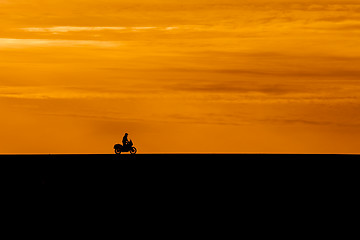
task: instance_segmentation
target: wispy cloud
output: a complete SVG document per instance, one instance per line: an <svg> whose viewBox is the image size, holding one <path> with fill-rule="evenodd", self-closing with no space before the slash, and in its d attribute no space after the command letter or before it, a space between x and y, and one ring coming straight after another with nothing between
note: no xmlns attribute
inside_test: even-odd
<svg viewBox="0 0 360 240"><path fill-rule="evenodd" d="M38 27L22 28L19 29L29 32L42 32L61 33L69 32L88 31L96 31L111 30L115 31L124 30L128 29L125 27L85 27L67 26L58 26L54 27Z"/></svg>
<svg viewBox="0 0 360 240"><path fill-rule="evenodd" d="M53 27L39 27L19 28L22 30L28 32L38 32L59 33L76 32L97 31L139 31L152 30L169 31L177 29L179 29L179 27L173 26L165 27L147 26L129 27L125 27L97 26L93 27L87 26L55 26Z"/></svg>
<svg viewBox="0 0 360 240"><path fill-rule="evenodd" d="M0 97L12 98L27 99L73 99L96 98L113 98L120 95L122 94L109 93L91 91L68 89L70 88L58 88L42 86L43 87L26 87L18 86L16 87L0 87Z"/></svg>
<svg viewBox="0 0 360 240"><path fill-rule="evenodd" d="M53 87L55 86L0 86L0 98L34 99L96 99L100 98L105 99L129 99L138 97L140 93L142 98L152 98L156 97L157 93L155 92L149 92L142 89L136 90L123 90L119 89L115 90L110 88L109 89L101 87L85 87L63 86Z"/></svg>
<svg viewBox="0 0 360 240"><path fill-rule="evenodd" d="M5 38L0 38L0 47L10 48L33 47L60 47L75 46L79 46L112 47L116 47L122 45L121 42L111 41L106 41L84 40L69 40L47 39L27 39Z"/></svg>

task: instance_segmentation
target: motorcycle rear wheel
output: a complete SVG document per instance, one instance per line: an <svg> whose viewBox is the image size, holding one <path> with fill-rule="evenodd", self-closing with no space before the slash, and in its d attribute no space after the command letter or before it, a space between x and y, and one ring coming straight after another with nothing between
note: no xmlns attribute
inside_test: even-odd
<svg viewBox="0 0 360 240"><path fill-rule="evenodd" d="M115 149L115 154L121 154L121 150L119 149Z"/></svg>

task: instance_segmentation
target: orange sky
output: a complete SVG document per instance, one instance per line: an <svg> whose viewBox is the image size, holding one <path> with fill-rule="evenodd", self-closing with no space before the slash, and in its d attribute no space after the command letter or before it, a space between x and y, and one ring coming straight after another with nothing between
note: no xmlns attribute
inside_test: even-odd
<svg viewBox="0 0 360 240"><path fill-rule="evenodd" d="M139 153L227 152L232 153L252 152L275 153L360 153L360 44L360 3L356 0L243 0L71 0L0 0L0 137L0 153L112 153L114 144L121 141L124 132L128 132Z"/></svg>

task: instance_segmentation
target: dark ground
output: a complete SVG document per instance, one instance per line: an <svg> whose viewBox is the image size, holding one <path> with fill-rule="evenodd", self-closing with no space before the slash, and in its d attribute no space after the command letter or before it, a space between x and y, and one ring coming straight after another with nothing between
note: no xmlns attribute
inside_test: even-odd
<svg viewBox="0 0 360 240"><path fill-rule="evenodd" d="M221 237L232 236L231 229L241 237L247 229L253 237L260 233L271 236L287 235L285 229L289 229L292 235L305 234L303 229L316 229L322 235L324 231L333 232L327 228L320 231L318 225L327 221L332 223L350 218L343 214L356 215L354 211L358 204L359 169L360 155L280 155L258 154L223 155L201 154L164 155L126 154L118 156L110 155L0 155L0 191L3 209L14 211L18 209L30 209L34 211L27 223L34 222L43 230L43 226L34 218L40 210L48 213L41 219L51 225L55 224L48 219L62 217L67 221L74 221L74 229L83 222L74 216L97 224L105 221L116 229L120 226L137 229L131 233L159 231L165 235L164 229L169 229L174 234L184 234L188 237L187 231L194 230L200 232L201 236L205 233ZM20 219L20 215L12 214L16 219ZM94 230L87 227L85 233ZM96 214L105 216L95 218Z"/></svg>
<svg viewBox="0 0 360 240"><path fill-rule="evenodd" d="M118 155L110 154L108 155L0 155L0 168L3 186L19 186L47 188L58 187L74 187L78 188L114 186L121 190L167 191L188 189L193 192L213 189L224 190L235 189L240 190L254 187L258 189L280 186L288 187L312 182L319 185L326 185L331 182L336 185L345 178L357 178L360 155L315 155L241 154L237 155L225 154L140 154L133 155L127 154Z"/></svg>

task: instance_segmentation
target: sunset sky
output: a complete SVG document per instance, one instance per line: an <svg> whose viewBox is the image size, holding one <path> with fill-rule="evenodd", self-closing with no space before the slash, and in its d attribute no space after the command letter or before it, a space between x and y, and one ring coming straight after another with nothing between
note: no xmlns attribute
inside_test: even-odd
<svg viewBox="0 0 360 240"><path fill-rule="evenodd" d="M0 0L0 153L113 153L113 145L120 142L126 131L140 153L360 153L360 1L356 0L104 0Z"/></svg>

